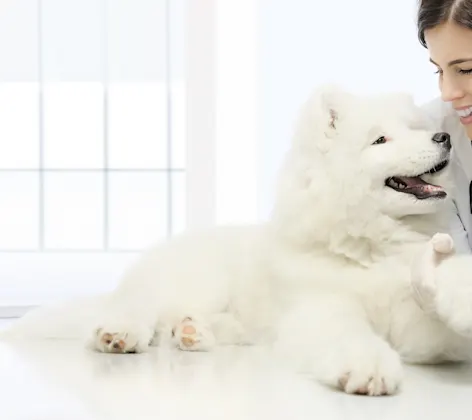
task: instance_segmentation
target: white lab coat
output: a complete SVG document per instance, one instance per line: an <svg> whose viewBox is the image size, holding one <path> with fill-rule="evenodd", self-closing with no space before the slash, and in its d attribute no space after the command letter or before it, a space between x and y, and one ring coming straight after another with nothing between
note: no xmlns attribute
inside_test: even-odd
<svg viewBox="0 0 472 420"><path fill-rule="evenodd" d="M458 253L472 253L472 217L470 205L469 186L472 179L472 144L459 120L459 118L450 105L443 102L440 97L422 106L439 126L438 129L447 132L451 135L451 141L453 146L451 160L451 168L455 185L454 204L451 208L450 229L448 233L453 237L455 244L455 248Z"/></svg>

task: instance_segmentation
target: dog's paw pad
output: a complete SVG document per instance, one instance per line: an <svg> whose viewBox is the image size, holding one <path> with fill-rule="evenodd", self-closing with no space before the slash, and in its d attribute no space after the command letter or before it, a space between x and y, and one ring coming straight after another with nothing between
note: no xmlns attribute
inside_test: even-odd
<svg viewBox="0 0 472 420"><path fill-rule="evenodd" d="M360 381L359 382L359 377L351 381L351 374L346 372L339 380L339 388L345 392L349 394L363 395L374 396L383 396L391 394L396 392L398 386L395 386L391 389L388 388L384 378L373 376Z"/></svg>
<svg viewBox="0 0 472 420"><path fill-rule="evenodd" d="M147 350L150 343L150 333L147 329L131 328L97 328L94 332L92 339L91 347L101 352L108 353L118 353L122 354L127 353L139 353Z"/></svg>
<svg viewBox="0 0 472 420"><path fill-rule="evenodd" d="M215 343L214 335L208 327L196 321L189 317L186 317L177 325L172 330L173 341L179 349L187 351L205 351L210 349Z"/></svg>
<svg viewBox="0 0 472 420"><path fill-rule="evenodd" d="M101 330L97 331L97 335L99 343L99 349L104 352L109 353L130 353L135 352L135 348L137 343L136 340L130 339L128 333L114 333L104 332Z"/></svg>
<svg viewBox="0 0 472 420"><path fill-rule="evenodd" d="M454 243L452 238L450 235L442 233L437 233L432 237L431 241L433 248L437 253L444 254L448 254L452 252L454 248Z"/></svg>

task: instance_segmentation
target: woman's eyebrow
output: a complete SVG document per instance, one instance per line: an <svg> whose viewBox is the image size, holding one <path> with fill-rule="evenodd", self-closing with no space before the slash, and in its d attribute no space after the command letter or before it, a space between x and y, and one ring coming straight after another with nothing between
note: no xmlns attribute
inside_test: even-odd
<svg viewBox="0 0 472 420"><path fill-rule="evenodd" d="M472 61L472 58L460 58L462 59L457 59L453 60L448 63L448 66L450 66L463 63ZM440 66L436 63L430 58L430 62L439 67Z"/></svg>

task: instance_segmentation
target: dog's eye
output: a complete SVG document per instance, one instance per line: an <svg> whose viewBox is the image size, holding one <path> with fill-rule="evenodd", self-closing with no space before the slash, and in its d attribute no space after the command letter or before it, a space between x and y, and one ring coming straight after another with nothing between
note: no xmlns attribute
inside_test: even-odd
<svg viewBox="0 0 472 420"><path fill-rule="evenodd" d="M375 145L379 144L383 144L387 142L387 140L385 136L382 136L380 137L375 141L371 144Z"/></svg>

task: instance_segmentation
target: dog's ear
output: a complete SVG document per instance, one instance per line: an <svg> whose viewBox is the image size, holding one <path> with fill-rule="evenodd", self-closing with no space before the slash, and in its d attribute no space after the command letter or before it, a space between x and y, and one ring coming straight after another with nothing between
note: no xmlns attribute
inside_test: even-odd
<svg viewBox="0 0 472 420"><path fill-rule="evenodd" d="M337 85L324 85L319 92L322 111L325 114L327 123L327 130L326 134L330 137L336 131L338 122L342 116L342 110L345 105L348 94L344 89Z"/></svg>

